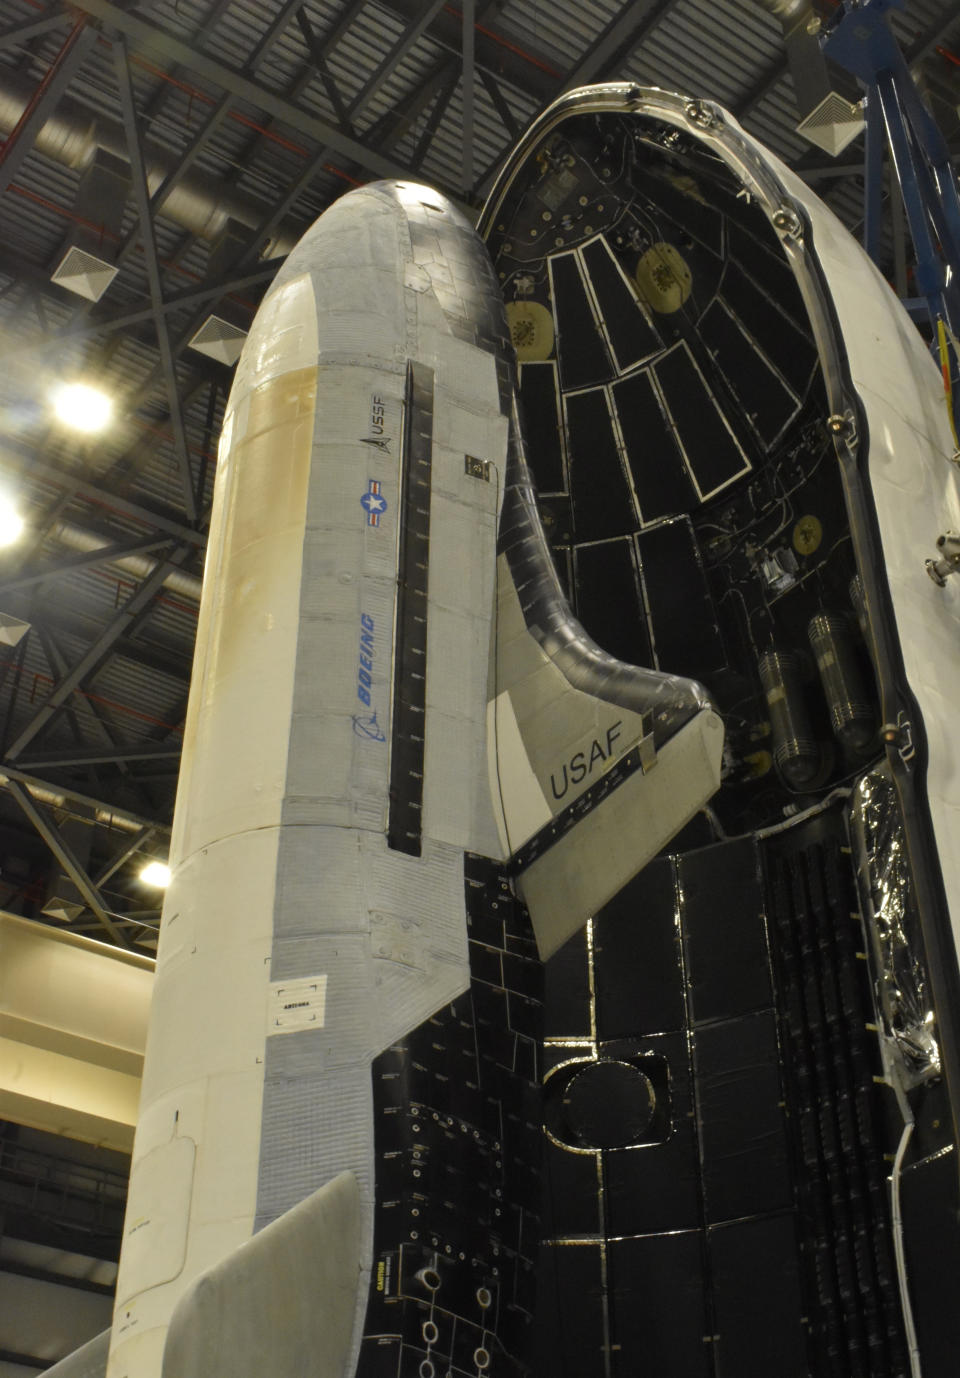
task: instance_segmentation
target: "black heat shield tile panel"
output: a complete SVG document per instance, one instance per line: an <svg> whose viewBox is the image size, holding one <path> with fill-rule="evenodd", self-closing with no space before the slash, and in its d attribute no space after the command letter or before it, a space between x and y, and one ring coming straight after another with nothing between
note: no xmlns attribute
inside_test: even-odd
<svg viewBox="0 0 960 1378"><path fill-rule="evenodd" d="M773 1012L745 1016L698 1028L694 1036L694 1064L701 1135L706 1212L709 1222L715 1224L752 1215L791 1208L793 1203L783 1105L776 1021Z"/></svg>
<svg viewBox="0 0 960 1378"><path fill-rule="evenodd" d="M635 183L642 195L650 199L656 232L661 240L672 242L678 239L669 222L703 245L718 259L723 256L723 218L698 190L692 178L687 179L688 191L681 190L679 186L665 177L647 174L641 169L635 175Z"/></svg>
<svg viewBox="0 0 960 1378"><path fill-rule="evenodd" d="M591 1036L590 991L586 930L584 927L571 937L546 964L544 970L544 1030L546 1038L569 1039L587 1038Z"/></svg>
<svg viewBox="0 0 960 1378"><path fill-rule="evenodd" d="M606 1378L605 1331L605 1303L603 1285L603 1263L600 1244L585 1242L565 1245L546 1245L541 1248L537 1268L536 1343L537 1362L533 1378Z"/></svg>
<svg viewBox="0 0 960 1378"><path fill-rule="evenodd" d="M817 360L814 346L792 321L779 311L750 275L750 270L732 262L727 265L720 295L795 392L803 397Z"/></svg>
<svg viewBox="0 0 960 1378"><path fill-rule="evenodd" d="M612 345L620 373L624 371L663 348L659 335L644 313L634 292L622 274L605 240L599 238L581 248L582 257L600 313Z"/></svg>
<svg viewBox="0 0 960 1378"><path fill-rule="evenodd" d="M464 859L468 935L471 943L471 988L377 1057L372 1064L375 1161L374 1262L358 1372L360 1378L419 1378L427 1371L472 1378L480 1371L506 1378L522 1378L530 1373L536 1256L539 1245L541 1118L538 1028L531 1028L529 1008L539 1005L539 964L526 910L513 897L508 880L495 862L467 854ZM514 1018L513 1001L523 1002L523 1018Z"/></svg>
<svg viewBox="0 0 960 1378"><path fill-rule="evenodd" d="M709 1243L715 1335L715 1350L719 1374L742 1378L808 1378L809 1373L803 1297L801 1291L798 1262L799 1253L794 1216L787 1214L732 1223L709 1231Z"/></svg>
<svg viewBox="0 0 960 1378"><path fill-rule="evenodd" d="M768 446L787 424L797 409L798 403L768 362L765 355L758 350L721 301L716 300L705 313L700 326L701 338L714 356L717 364L761 440Z"/></svg>
<svg viewBox="0 0 960 1378"><path fill-rule="evenodd" d="M560 436L560 414L559 393L555 364L551 362L539 363L523 363L520 372L520 397L523 413L527 456L540 494L566 492Z"/></svg>
<svg viewBox="0 0 960 1378"><path fill-rule="evenodd" d="M388 846L420 857L424 770L427 643L427 597L429 568L434 372L416 361L408 363L402 467L394 657L394 693L392 719L389 793Z"/></svg>
<svg viewBox="0 0 960 1378"><path fill-rule="evenodd" d="M694 529L688 517L644 529L636 538L656 658L656 667L665 672L709 680L709 676L725 666L725 655Z"/></svg>
<svg viewBox="0 0 960 1378"><path fill-rule="evenodd" d="M673 859L661 858L650 863L601 910L594 923L595 979L598 1033L603 1041L682 1029L684 1025L683 957L676 911Z"/></svg>
<svg viewBox="0 0 960 1378"><path fill-rule="evenodd" d="M873 1016L868 982L857 952L862 933L851 917L857 906L848 856L844 852L843 814L836 810L816 816L787 835L767 838L761 848L767 880L767 908L781 1028L782 1064L793 1157L797 1167L797 1200L804 1226L804 1267L811 1338L824 1372L901 1376L909 1370L901 1330L899 1298L891 1238L887 1177L889 1170L877 1135L875 1073L881 1070L875 1044L866 1027Z"/></svg>
<svg viewBox="0 0 960 1378"><path fill-rule="evenodd" d="M708 847L680 858L679 867L692 1013L695 1024L772 1007L773 998L763 899L756 846L750 838Z"/></svg>
<svg viewBox="0 0 960 1378"><path fill-rule="evenodd" d="M631 533L637 526L634 504L620 459L605 390L599 388L566 397L565 402L570 452L570 481L573 512L574 537L577 545Z"/></svg>
<svg viewBox="0 0 960 1378"><path fill-rule="evenodd" d="M804 334L808 334L806 310L796 277L777 246L764 247L747 229L728 220L727 228L729 255L748 271L752 280L770 299L776 302L780 310L797 324Z"/></svg>
<svg viewBox="0 0 960 1378"><path fill-rule="evenodd" d="M709 1332L704 1302L706 1289L702 1237L698 1231L610 1241L607 1246L610 1326L619 1348L611 1354L613 1378L630 1378L634 1375L655 1375L659 1378L713 1378L714 1370L709 1345L705 1342Z"/></svg>
<svg viewBox="0 0 960 1378"><path fill-rule="evenodd" d="M607 1233L613 1238L699 1228L702 1223L699 1171L699 1149L696 1133L687 1036L680 1032L602 1045L602 1056L641 1062L645 1058L662 1059L668 1071L668 1123L662 1140L639 1146L606 1150L603 1154L603 1178Z"/></svg>
<svg viewBox="0 0 960 1378"><path fill-rule="evenodd" d="M576 255L569 253L549 258L560 374L564 391L576 390L609 381L615 372L608 350L593 313Z"/></svg>
<svg viewBox="0 0 960 1378"><path fill-rule="evenodd" d="M557 1145L545 1137L543 1168L543 1195L541 1209L541 1219L545 1239L580 1236L597 1236L602 1232L603 1224L601 1213L597 1156L595 1152L575 1151Z"/></svg>
<svg viewBox="0 0 960 1378"><path fill-rule="evenodd" d="M652 667L653 661L633 544L628 536L620 539L577 548L574 553L576 600L575 606L580 622L602 649L630 664Z"/></svg>
<svg viewBox="0 0 960 1378"><path fill-rule="evenodd" d="M956 1301L957 1281L960 1276L960 1233L957 1208L957 1150L952 1148L910 1168L902 1177L901 1190L907 1269L911 1283L914 1317L920 1343L924 1378L955 1378L960 1352L960 1310Z"/></svg>
<svg viewBox="0 0 960 1378"><path fill-rule="evenodd" d="M677 444L674 431L665 414L649 372L642 370L612 385L614 403L643 522L649 522L659 518L691 511L699 502L683 457Z"/></svg>
<svg viewBox="0 0 960 1378"><path fill-rule="evenodd" d="M687 348L681 344L660 359L654 367L654 372L680 439L689 467L700 494L704 499L749 470L749 463L727 426L716 402Z"/></svg>

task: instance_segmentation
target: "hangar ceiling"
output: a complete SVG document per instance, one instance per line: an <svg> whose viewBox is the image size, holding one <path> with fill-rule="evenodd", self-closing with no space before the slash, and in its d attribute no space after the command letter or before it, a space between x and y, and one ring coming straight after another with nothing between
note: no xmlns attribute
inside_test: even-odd
<svg viewBox="0 0 960 1378"><path fill-rule="evenodd" d="M143 0L0 0L0 483L27 519L22 541L0 554L0 908L142 950L155 946L160 904L137 877L145 857L164 857L176 786L219 430L235 349L283 255L320 212L347 188L379 177L412 176L434 184L475 212L500 162L526 124L563 90L582 83L627 78L718 100L813 184L854 230L862 216L861 144L832 159L796 134L797 110L775 0L550 0L349 0ZM960 15L954 0L911 0L892 19L905 51L954 125L960 81ZM57 425L48 398L54 383L92 381L113 396L114 420L103 434L86 437ZM910 291L897 217L889 217L890 276Z"/></svg>

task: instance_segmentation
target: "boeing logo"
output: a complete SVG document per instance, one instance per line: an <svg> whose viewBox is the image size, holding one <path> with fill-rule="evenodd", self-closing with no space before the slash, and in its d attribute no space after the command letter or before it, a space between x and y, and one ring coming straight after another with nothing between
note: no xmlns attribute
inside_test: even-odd
<svg viewBox="0 0 960 1378"><path fill-rule="evenodd" d="M354 733L358 736L379 742L384 742L386 737L378 722L376 711L366 715L354 715L352 719Z"/></svg>
<svg viewBox="0 0 960 1378"><path fill-rule="evenodd" d="M357 690L357 697L368 709L371 705L372 665L374 651L374 620L369 614L363 613L360 620L361 625Z"/></svg>

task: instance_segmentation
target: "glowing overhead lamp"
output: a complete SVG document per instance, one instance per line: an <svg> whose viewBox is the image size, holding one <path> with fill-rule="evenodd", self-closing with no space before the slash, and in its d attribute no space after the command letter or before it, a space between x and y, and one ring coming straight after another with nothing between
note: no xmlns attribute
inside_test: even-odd
<svg viewBox="0 0 960 1378"><path fill-rule="evenodd" d="M10 546L18 540L24 529L24 520L8 497L0 495L0 547Z"/></svg>
<svg viewBox="0 0 960 1378"><path fill-rule="evenodd" d="M60 385L53 390L52 399L56 416L64 424L76 430L90 434L103 430L112 418L113 402L105 393L87 384L72 383Z"/></svg>
<svg viewBox="0 0 960 1378"><path fill-rule="evenodd" d="M161 888L169 886L171 876L170 868L164 863L154 860L146 864L140 872L140 878L145 884Z"/></svg>

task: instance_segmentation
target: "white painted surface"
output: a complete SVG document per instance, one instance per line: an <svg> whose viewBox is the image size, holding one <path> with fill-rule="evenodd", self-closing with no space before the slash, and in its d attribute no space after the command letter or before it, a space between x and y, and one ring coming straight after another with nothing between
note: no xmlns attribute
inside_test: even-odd
<svg viewBox="0 0 960 1378"><path fill-rule="evenodd" d="M497 520L507 441L492 358L453 336L429 285L440 264L414 265L403 216L392 199L370 189L335 204L282 271L249 335L229 404L222 445L172 848L173 880L167 895L131 1185L133 1203L121 1265L109 1378L159 1378L169 1314L194 1278L228 1257L261 1224L345 1169L360 1187L361 1269L354 1281L356 1319L363 1317L372 1246L373 1161L370 1059L469 985L461 849L499 850L493 812L486 789L485 720ZM402 407L408 357L436 371L423 856L390 852L386 840ZM267 1068L304 1057L316 1071L311 1130L264 1122ZM266 1033L275 990L326 978L314 1027ZM151 1165L170 1157L184 1229L182 1267L170 1217L162 1210ZM387 504L376 527L369 523L360 501L374 480ZM464 453L489 460L494 478L487 484L464 474ZM293 1135L278 1173L264 1159L267 1132L273 1144ZM357 697L361 653L370 664L367 705Z"/></svg>
<svg viewBox="0 0 960 1378"><path fill-rule="evenodd" d="M724 734L721 718L706 710L692 719L662 747L648 772L635 772L525 871L518 886L529 908L541 958L547 960L669 842L719 788Z"/></svg>
<svg viewBox="0 0 960 1378"><path fill-rule="evenodd" d="M756 151L764 156L811 219L813 246L824 272L844 339L850 373L866 414L869 437L869 481L878 520L885 566L908 683L918 702L929 747L926 788L955 941L960 946L960 757L956 743L956 700L950 689L960 668L960 580L950 579L945 589L937 589L925 572L925 559L936 555L935 538L948 528L960 529L960 476L950 460L954 450L940 372L915 326L878 270L830 210L799 179L746 135Z"/></svg>

